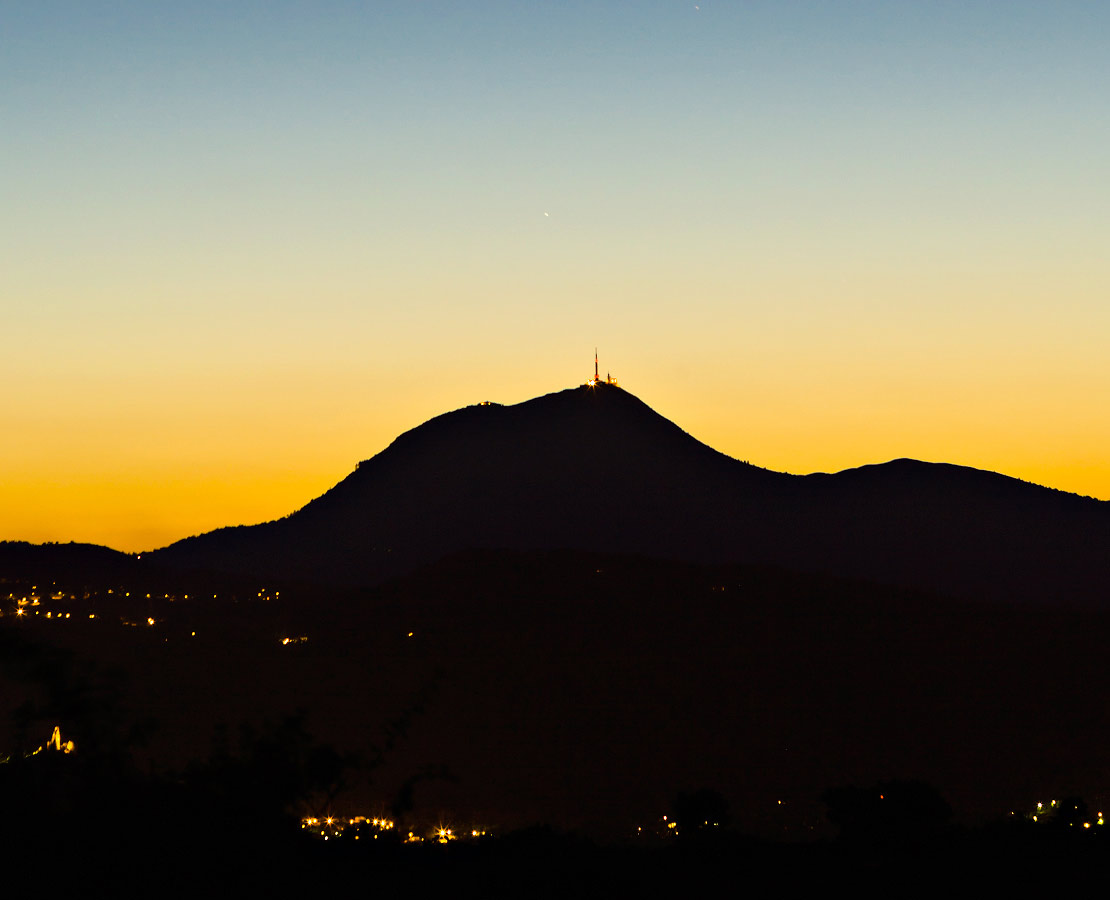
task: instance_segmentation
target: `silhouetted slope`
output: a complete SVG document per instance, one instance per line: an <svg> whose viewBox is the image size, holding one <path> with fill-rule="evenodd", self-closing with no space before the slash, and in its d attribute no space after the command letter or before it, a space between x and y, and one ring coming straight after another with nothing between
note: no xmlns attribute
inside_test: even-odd
<svg viewBox="0 0 1110 900"><path fill-rule="evenodd" d="M49 543L38 545L26 542L0 541L0 578L48 582L64 573L71 583L83 581L106 583L134 574L136 567L135 557L102 546L70 542L66 544Z"/></svg>
<svg viewBox="0 0 1110 900"><path fill-rule="evenodd" d="M1110 730L1104 650L1110 635L1110 611L958 603L875 584L766 567L706 566L597 553L483 551L457 554L375 588L350 591L292 589L273 600L163 602L152 609L155 628L121 628L105 614L65 624L0 622L0 632L49 642L131 676L121 682L121 707L162 724L149 746L149 758L171 769L208 756L216 723L275 721L297 709L309 710L312 733L337 748L372 758L388 723L412 708L402 741L369 783L357 778L335 812L354 815L383 812L402 785L418 773L450 773L421 780L415 790L416 820L507 828L539 821L613 837L658 820L679 792L709 786L727 795L739 828L800 838L825 821L818 798L829 787L917 777L936 785L959 812L977 820L1075 792L1104 810L1110 793L1104 757ZM45 718L31 736L41 742L56 722L85 749L83 729L109 721L94 704L83 721ZM0 701L18 706L17 684L0 683ZM0 715L0 748L14 746L2 733L10 718ZM282 635L307 635L305 643L282 644ZM85 689L76 699L95 702L102 694Z"/></svg>
<svg viewBox="0 0 1110 900"><path fill-rule="evenodd" d="M806 544L797 560L812 568L905 584L950 595L1000 600L1037 600L1075 604L1100 603L1108 599L1103 579L1110 556L1110 504L1038 486L998 474L965 467L902 459L830 475L806 476Z"/></svg>
<svg viewBox="0 0 1110 900"><path fill-rule="evenodd" d="M495 785L505 792L498 803L536 810L547 804L564 806L555 821L573 821L638 807L659 810L681 790L707 784L729 795L738 819L798 821L798 809L778 810L774 798L814 801L826 787L892 777L921 777L941 787L959 809L986 816L1049 790L1103 791L1109 719L1102 702L1108 680L1099 661L1110 623L1106 612L946 603L930 596L854 581L760 567L708 567L588 554L486 554L456 556L371 592L364 604L346 604L341 615L352 646L374 632L413 633L414 670L444 672L426 732L418 725L411 736L427 760L449 759L461 785L481 784L488 803ZM452 785L435 786L448 809ZM645 784L659 792L646 803Z"/></svg>
<svg viewBox="0 0 1110 900"><path fill-rule="evenodd" d="M900 583L954 595L1089 603L1103 600L1101 580L1110 547L1110 504L1045 489L992 473L960 467L901 460L831 475L793 476L759 469L711 450L620 388L603 385L563 391L513 406L473 406L440 416L406 433L332 489L286 519L257 526L221 530L174 544L154 556L169 565L352 583L372 583L457 550L469 548L573 548L623 552L704 562L764 562Z"/></svg>
<svg viewBox="0 0 1110 900"><path fill-rule="evenodd" d="M619 388L572 389L513 406L474 406L440 416L405 434L331 490L285 520L251 528L223 530L177 544L159 554L175 562L201 566L238 567L349 580L373 580L464 547L588 547L710 559L728 553L737 504L764 504L770 481L783 478L737 462L708 448Z"/></svg>

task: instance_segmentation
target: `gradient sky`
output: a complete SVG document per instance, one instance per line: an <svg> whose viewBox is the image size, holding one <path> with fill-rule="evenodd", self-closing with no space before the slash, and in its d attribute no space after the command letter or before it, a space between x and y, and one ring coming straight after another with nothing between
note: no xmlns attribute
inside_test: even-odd
<svg viewBox="0 0 1110 900"><path fill-rule="evenodd" d="M296 510L404 431L439 413L485 399L512 403L584 382L598 346L603 372L703 441L733 456L786 472L832 471L903 456L982 467L1082 494L1110 498L1110 114L1110 4L1103 2L509 2L5 2L0 4L0 539L88 541L139 551L220 526L261 521Z"/></svg>

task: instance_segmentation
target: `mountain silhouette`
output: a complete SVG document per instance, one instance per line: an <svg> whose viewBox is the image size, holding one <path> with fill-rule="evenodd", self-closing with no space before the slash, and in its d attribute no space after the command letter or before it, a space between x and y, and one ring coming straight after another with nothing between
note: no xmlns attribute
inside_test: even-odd
<svg viewBox="0 0 1110 900"><path fill-rule="evenodd" d="M966 467L902 459L832 474L788 475L740 462L704 445L621 388L601 383L557 392L516 405L478 404L439 416L402 435L326 493L286 518L258 525L226 528L180 541L145 558L175 568L349 584L375 584L455 552L471 549L571 549L622 553L703 563L758 563L884 582L959 598L1097 606L1105 602L1104 574L1110 555L1110 504Z"/></svg>

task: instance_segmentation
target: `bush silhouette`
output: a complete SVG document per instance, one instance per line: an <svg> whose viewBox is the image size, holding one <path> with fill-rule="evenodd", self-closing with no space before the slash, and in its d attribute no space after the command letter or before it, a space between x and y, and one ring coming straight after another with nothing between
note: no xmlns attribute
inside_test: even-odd
<svg viewBox="0 0 1110 900"><path fill-rule="evenodd" d="M841 838L845 841L887 850L915 848L946 836L953 811L935 787L918 780L884 781L866 789L852 786L829 789L822 796L830 822L839 828Z"/></svg>

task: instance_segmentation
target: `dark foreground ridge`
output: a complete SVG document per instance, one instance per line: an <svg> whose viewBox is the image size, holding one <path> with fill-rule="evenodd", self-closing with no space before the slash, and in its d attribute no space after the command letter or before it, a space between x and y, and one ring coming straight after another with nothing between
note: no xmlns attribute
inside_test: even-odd
<svg viewBox="0 0 1110 900"><path fill-rule="evenodd" d="M149 582L139 566L110 584L73 591L61 572L47 591L9 580L8 589L27 602L0 615L0 779L6 814L0 835L12 858L45 866L63 855L79 874L147 882L164 868L203 882L222 869L241 879L415 879L481 874L530 887L541 870L594 876L693 875L706 867L742 870L744 879L844 872L946 871L969 859L984 867L1054 865L1070 856L1101 866L1107 851L1104 818L1110 799L1104 761L1110 729L1103 651L1110 636L1110 611L958 603L872 584L759 567L697 565L595 553L483 551L460 554L376 588L353 591L215 587L202 596ZM300 822L387 816L396 826L376 839L368 826L304 843ZM434 835L440 828L495 837L435 855ZM412 831L424 844L385 846Z"/></svg>
<svg viewBox="0 0 1110 900"><path fill-rule="evenodd" d="M1110 553L1110 503L1045 488L986 471L903 459L829 475L796 476L769 471L732 459L701 443L620 387L598 382L509 406L483 403L440 416L404 434L321 497L284 519L259 525L225 528L176 543L151 555L153 562L175 568L352 585L378 583L454 552L470 549L574 549L628 553L693 562L767 564L887 582L959 598L1097 606L1107 602L1103 576Z"/></svg>

